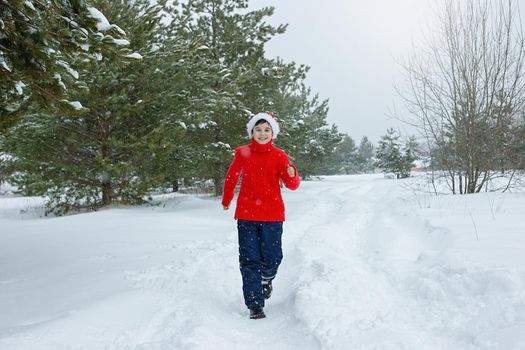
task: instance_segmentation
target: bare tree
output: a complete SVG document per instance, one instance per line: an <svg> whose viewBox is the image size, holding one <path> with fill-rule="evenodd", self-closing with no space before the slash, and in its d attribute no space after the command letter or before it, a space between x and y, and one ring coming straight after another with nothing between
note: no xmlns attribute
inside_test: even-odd
<svg viewBox="0 0 525 350"><path fill-rule="evenodd" d="M406 80L406 89L398 90L412 116L411 123L417 127L426 139L431 152L433 165L444 171L449 186L453 193L477 193L492 179L507 172L512 165L510 161L512 136L521 122L525 99L525 48L517 2L513 0L445 0L440 3L438 11L438 26L425 41L424 48L415 51L403 66Z"/></svg>

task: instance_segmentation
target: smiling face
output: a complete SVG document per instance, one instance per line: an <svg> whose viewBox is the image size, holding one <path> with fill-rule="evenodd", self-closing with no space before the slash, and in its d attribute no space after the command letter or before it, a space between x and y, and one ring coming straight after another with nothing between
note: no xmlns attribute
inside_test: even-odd
<svg viewBox="0 0 525 350"><path fill-rule="evenodd" d="M258 124L254 127L252 131L252 135L255 141L260 144L266 144L272 140L273 133L270 125L266 122L261 122L263 123Z"/></svg>

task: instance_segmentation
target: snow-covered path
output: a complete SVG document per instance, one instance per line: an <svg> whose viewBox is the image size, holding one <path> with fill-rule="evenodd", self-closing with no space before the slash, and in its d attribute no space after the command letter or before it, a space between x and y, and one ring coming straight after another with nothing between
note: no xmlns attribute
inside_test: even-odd
<svg viewBox="0 0 525 350"><path fill-rule="evenodd" d="M0 330L0 349L109 349L410 349L506 349L525 349L525 261L522 251L525 242L519 221L525 207L523 194L486 194L465 198L452 196L436 197L415 193L410 181L385 180L380 176L335 176L320 181L304 182L298 192L284 192L287 209L283 240L284 260L274 286L275 290L265 309L268 317L262 320L249 320L242 299L240 274L238 270L236 231L232 210L223 213L218 201L185 196L163 200L161 206L152 208L111 209L96 213L49 219L40 219L17 215L18 198L0 198Z"/></svg>

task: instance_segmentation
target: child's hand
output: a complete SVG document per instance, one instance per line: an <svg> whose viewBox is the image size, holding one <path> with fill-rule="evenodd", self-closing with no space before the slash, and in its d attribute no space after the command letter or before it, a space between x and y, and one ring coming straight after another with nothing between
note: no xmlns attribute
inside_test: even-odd
<svg viewBox="0 0 525 350"><path fill-rule="evenodd" d="M288 165L287 168L287 172L290 177L295 177L295 170L292 166Z"/></svg>
<svg viewBox="0 0 525 350"><path fill-rule="evenodd" d="M229 206L227 206L223 205L223 210L228 210L229 208Z"/></svg>

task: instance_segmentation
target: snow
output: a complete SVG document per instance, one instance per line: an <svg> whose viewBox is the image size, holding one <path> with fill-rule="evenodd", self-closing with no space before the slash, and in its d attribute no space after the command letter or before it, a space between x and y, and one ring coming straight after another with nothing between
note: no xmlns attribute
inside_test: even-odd
<svg viewBox="0 0 525 350"><path fill-rule="evenodd" d="M16 189L16 187L6 183L0 182L0 196L9 196L13 194L13 193ZM9 159L5 154L0 153L0 161L5 161Z"/></svg>
<svg viewBox="0 0 525 350"><path fill-rule="evenodd" d="M75 78L76 79L80 78L79 77L79 73L75 70L71 68L68 68L67 70L69 74Z"/></svg>
<svg viewBox="0 0 525 350"><path fill-rule="evenodd" d="M117 25L113 24L112 23L111 28L116 30L120 35L125 36L126 36L126 32L120 27Z"/></svg>
<svg viewBox="0 0 525 350"><path fill-rule="evenodd" d="M25 5L33 11L37 11L36 10L32 2L27 0L25 0L24 3Z"/></svg>
<svg viewBox="0 0 525 350"><path fill-rule="evenodd" d="M68 73L76 79L80 78L79 77L79 73L76 70L72 69L68 63L64 61L60 60L57 60L56 63L66 69Z"/></svg>
<svg viewBox="0 0 525 350"><path fill-rule="evenodd" d="M11 72L11 70L5 61L2 54L0 52L0 66L4 68L6 71Z"/></svg>
<svg viewBox="0 0 525 350"><path fill-rule="evenodd" d="M217 148L227 149L231 149L231 146L229 144L222 142L214 142L216 143L211 143L210 145Z"/></svg>
<svg viewBox="0 0 525 350"><path fill-rule="evenodd" d="M89 7L87 8L92 18L93 18L98 21L97 22L97 29L101 31L106 31L112 28L111 24L109 22L105 16L97 9L93 7Z"/></svg>
<svg viewBox="0 0 525 350"><path fill-rule="evenodd" d="M158 205L147 207L112 208L93 213L41 219L43 198L0 196L0 349L115 349L366 349L525 350L525 236L523 232L525 193L486 193L464 196L436 196L417 191L418 179L388 180L379 175L358 176L333 176L302 183L297 192L282 190L288 211L283 238L284 260L274 284L274 294L265 307L267 319L250 321L242 300L234 210L223 211L218 198L176 194L155 196Z"/></svg>
<svg viewBox="0 0 525 350"><path fill-rule="evenodd" d="M57 80L58 83L61 88L65 91L67 91L67 88L65 84L63 83L61 75L59 73L55 73L54 75L54 79Z"/></svg>
<svg viewBox="0 0 525 350"><path fill-rule="evenodd" d="M141 55L138 53L133 53L131 54L125 55L124 57L135 59L141 60L143 59L142 55Z"/></svg>
<svg viewBox="0 0 525 350"><path fill-rule="evenodd" d="M113 39L113 42L117 45L122 46L126 46L130 44L130 42L128 40L124 39Z"/></svg>
<svg viewBox="0 0 525 350"><path fill-rule="evenodd" d="M26 87L26 84L21 81L19 81L15 83L15 90L16 90L18 95L23 95L23 88Z"/></svg>
<svg viewBox="0 0 525 350"><path fill-rule="evenodd" d="M80 102L78 101L73 101L61 100L66 103L67 103L76 110L80 110L84 108Z"/></svg>
<svg viewBox="0 0 525 350"><path fill-rule="evenodd" d="M199 123L198 128L203 129L205 129L209 127L210 126L215 126L218 124L214 121L206 121L208 122L203 122Z"/></svg>

